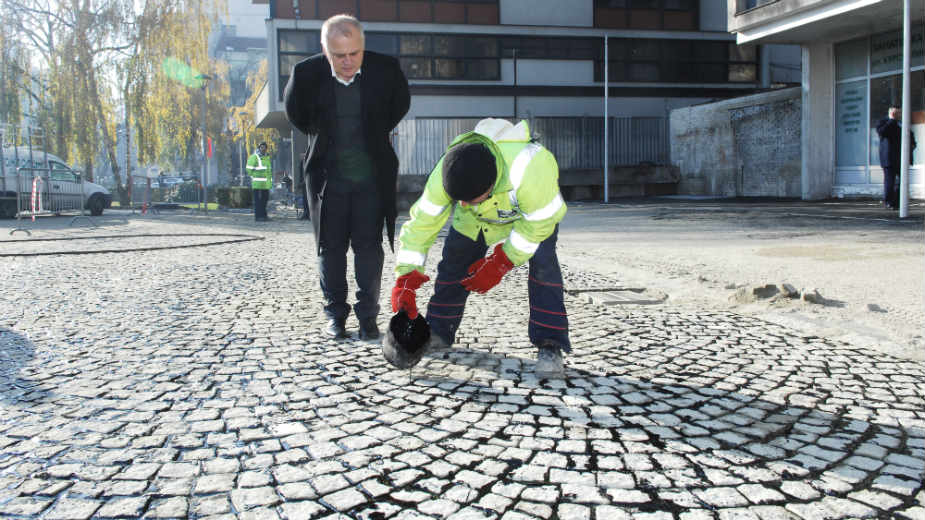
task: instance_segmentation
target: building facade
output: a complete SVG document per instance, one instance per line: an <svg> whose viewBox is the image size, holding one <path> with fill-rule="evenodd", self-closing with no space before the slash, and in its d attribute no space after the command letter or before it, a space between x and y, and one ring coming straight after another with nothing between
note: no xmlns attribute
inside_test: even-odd
<svg viewBox="0 0 925 520"><path fill-rule="evenodd" d="M896 0L728 0L729 30L736 34L738 43L747 45L781 43L800 44L802 57L802 195L804 199L819 199L831 197L881 196L883 173L879 163L879 141L875 128L879 119L886 117L889 105L899 105L902 99L903 25L903 2ZM908 123L920 146L913 151L909 179L911 197L924 198L923 174L925 155L925 63L923 59L923 27L921 22L925 9L922 2L911 2L911 17L913 21L911 37L911 119Z"/></svg>
<svg viewBox="0 0 925 520"><path fill-rule="evenodd" d="M654 118L666 121L670 109L751 93L778 83L799 82L799 57L785 47L737 46L727 30L724 0L376 0L271 0L267 24L268 52L271 57L269 80L258 103L257 126L278 128L284 136L293 133L285 117L281 96L293 65L320 51L320 28L325 18L344 12L356 15L364 24L367 48L397 57L409 81L412 97L411 107L397 137L403 147L408 145L405 123L447 120L468 122L483 117L541 120L535 127L561 128L551 120L597 120L593 127L603 127L605 69L608 73L608 117L629 120ZM306 140L296 132L293 136L294 158ZM403 169L402 173L428 173Z"/></svg>

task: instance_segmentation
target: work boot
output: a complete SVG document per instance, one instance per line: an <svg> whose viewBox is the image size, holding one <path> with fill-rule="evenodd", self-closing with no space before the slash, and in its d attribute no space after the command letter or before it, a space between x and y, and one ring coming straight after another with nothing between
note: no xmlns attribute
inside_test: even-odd
<svg viewBox="0 0 925 520"><path fill-rule="evenodd" d="M345 329L345 323L346 319L342 318L329 318L325 333L338 339L345 338L349 337Z"/></svg>
<svg viewBox="0 0 925 520"><path fill-rule="evenodd" d="M537 361L535 367L535 375L540 378L562 378L564 375L564 367L561 350L558 346L546 343L538 347Z"/></svg>
<svg viewBox="0 0 925 520"><path fill-rule="evenodd" d="M451 349L451 345L449 341L435 333L432 333L425 347L424 354L430 354L448 351Z"/></svg>
<svg viewBox="0 0 925 520"><path fill-rule="evenodd" d="M362 340L374 340L379 338L380 334L375 317L363 319L360 320L359 338Z"/></svg>

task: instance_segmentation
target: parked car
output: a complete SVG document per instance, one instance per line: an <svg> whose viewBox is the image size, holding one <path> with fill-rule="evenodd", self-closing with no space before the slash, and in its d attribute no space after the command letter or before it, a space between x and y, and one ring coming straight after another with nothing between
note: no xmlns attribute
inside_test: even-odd
<svg viewBox="0 0 925 520"><path fill-rule="evenodd" d="M0 217L8 218L15 217L17 213L17 191L23 211L31 207L33 178L37 176L42 179L41 197L42 209L56 213L68 210L79 210L83 200L83 208L89 210L91 215L100 216L106 208L111 207L112 196L109 190L95 183L83 180L80 172L69 167L61 158L41 150L30 150L26 147L2 148L2 175L0 175Z"/></svg>

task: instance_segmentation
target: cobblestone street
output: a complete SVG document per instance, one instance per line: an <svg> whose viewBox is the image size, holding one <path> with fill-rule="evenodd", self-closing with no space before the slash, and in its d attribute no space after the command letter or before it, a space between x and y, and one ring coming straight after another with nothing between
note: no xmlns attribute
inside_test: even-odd
<svg viewBox="0 0 925 520"><path fill-rule="evenodd" d="M55 519L130 518L265 519L565 519L620 520L925 518L925 364L794 331L751 316L707 309L697 312L662 305L606 306L581 297L581 289L619 286L620 280L563 265L573 346L563 381L534 378L535 351L527 340L526 269L515 269L494 291L470 297L456 348L427 357L411 371L394 370L382 357L378 342L359 341L353 315L346 324L353 338L337 342L324 335L313 240L306 223L283 217L263 224L244 214L162 215L143 219L112 211L93 228L36 223L32 236L7 234L16 221L3 221L0 249L0 262L0 517ZM387 245L379 327L388 323L393 257ZM421 308L434 288L430 281L418 293ZM427 263L432 277L440 250L434 247ZM24 256L51 251L83 254Z"/></svg>

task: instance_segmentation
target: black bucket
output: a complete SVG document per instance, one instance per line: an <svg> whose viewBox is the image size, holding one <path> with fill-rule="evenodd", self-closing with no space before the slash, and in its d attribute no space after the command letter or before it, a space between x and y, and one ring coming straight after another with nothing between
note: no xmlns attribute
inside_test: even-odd
<svg viewBox="0 0 925 520"><path fill-rule="evenodd" d="M391 318L387 332L382 342L382 350L385 357L395 368L404 369L411 368L419 362L424 353L431 334L429 325L423 316L419 314L414 320L410 319L404 310L401 310Z"/></svg>

